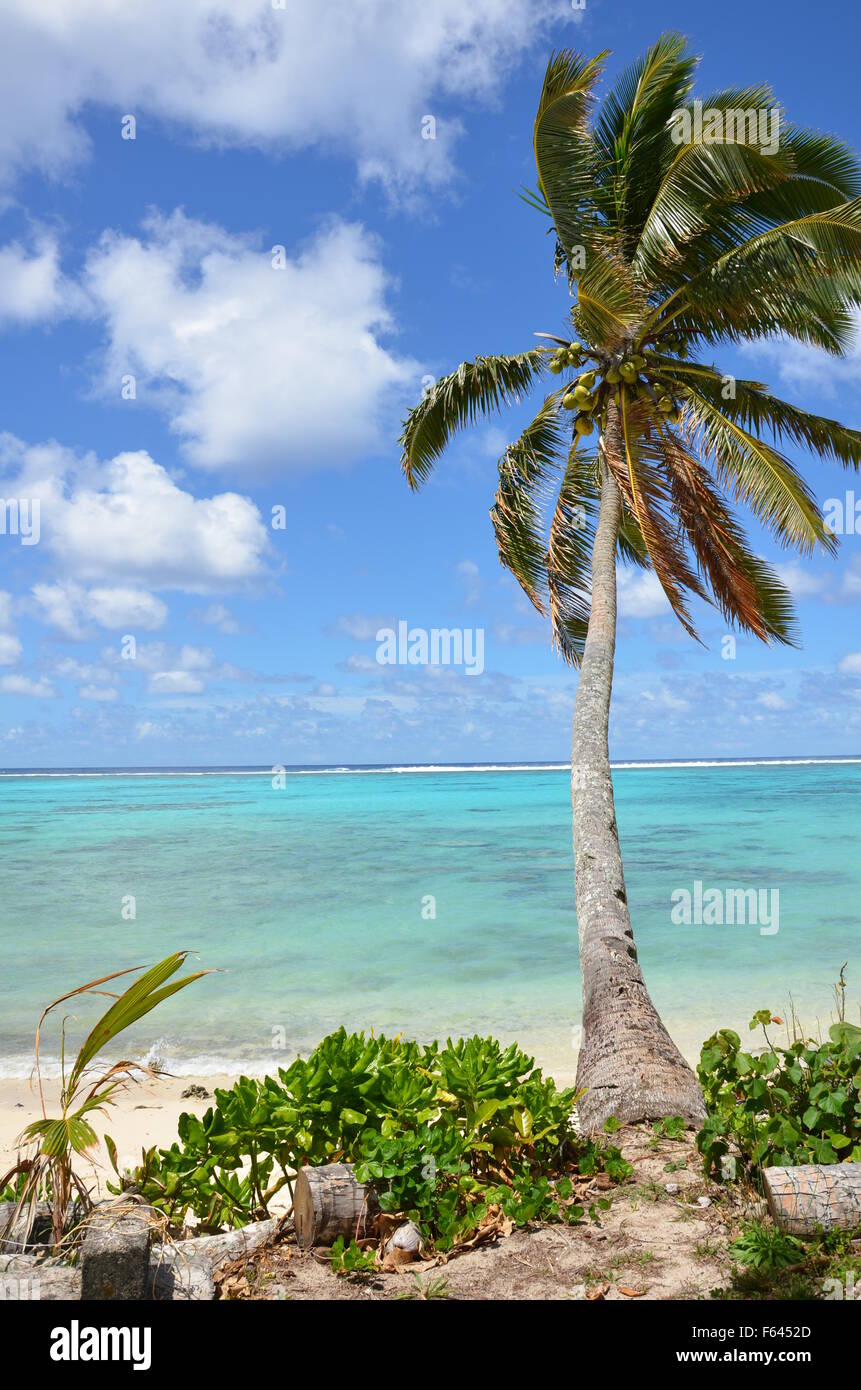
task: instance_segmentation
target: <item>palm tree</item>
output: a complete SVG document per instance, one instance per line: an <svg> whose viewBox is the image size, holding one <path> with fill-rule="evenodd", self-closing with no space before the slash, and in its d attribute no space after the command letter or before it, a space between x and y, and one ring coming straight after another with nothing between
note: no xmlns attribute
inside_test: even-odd
<svg viewBox="0 0 861 1390"><path fill-rule="evenodd" d="M795 643L792 595L750 546L730 504L741 504L783 545L805 553L837 546L803 477L780 449L786 442L857 468L861 460L861 433L780 400L758 381L734 380L705 358L713 345L769 337L797 340L840 356L852 340L852 310L861 300L861 165L844 143L787 123L767 86L720 91L704 99L701 111L718 115L686 131L678 112L689 111L697 62L680 36L669 34L630 67L598 107L593 93L606 53L590 60L568 50L552 56L546 72L533 131L538 187L524 196L548 218L555 236L555 269L568 275L573 333L536 335L545 343L516 355L478 358L436 382L404 422L402 465L411 488L420 487L457 428L526 396L546 372L563 380L499 462L499 482L491 514L500 556L538 611L549 616L555 647L579 672L573 718L572 789L575 885L583 990L583 1031L577 1081L586 1088L580 1118L593 1130L612 1114L626 1122L678 1113L694 1124L705 1114L699 1086L661 1021L646 989L631 928L615 814L607 735L616 635L617 561L654 571L681 625L695 638L689 596L713 601L726 621L766 642ZM778 125L777 149L753 138L745 111Z"/></svg>

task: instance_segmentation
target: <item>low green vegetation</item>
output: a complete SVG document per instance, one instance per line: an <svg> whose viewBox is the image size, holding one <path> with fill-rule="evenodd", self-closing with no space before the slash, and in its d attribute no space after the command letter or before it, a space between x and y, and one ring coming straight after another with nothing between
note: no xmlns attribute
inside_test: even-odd
<svg viewBox="0 0 861 1390"><path fill-rule="evenodd" d="M415 1220L436 1249L445 1250L468 1239L483 1223L500 1215L519 1225L534 1219L579 1222L588 1215L595 1221L610 1203L605 1196L585 1209L577 1200L578 1181L604 1171L617 1183L633 1172L608 1135L597 1141L577 1137L571 1124L577 1091L557 1088L514 1043L505 1049L496 1040L477 1037L431 1044L346 1033L343 1027L289 1067L260 1080L243 1077L230 1090L216 1090L215 1103L201 1118L185 1113L179 1120L179 1141L167 1149L150 1148L133 1174L123 1175L122 1186L133 1185L178 1227L190 1213L205 1228L237 1227L265 1216L275 1193L292 1182L301 1165L352 1161L358 1181L375 1187L382 1211Z"/></svg>
<svg viewBox="0 0 861 1390"><path fill-rule="evenodd" d="M373 1270L376 1264L376 1257L374 1249L362 1249L355 1240L351 1240L349 1246L345 1246L344 1238L339 1236L332 1246L330 1254L331 1267L333 1272L347 1274L369 1272Z"/></svg>
<svg viewBox="0 0 861 1390"><path fill-rule="evenodd" d="M726 1286L712 1292L712 1298L724 1300L770 1300L790 1301L853 1300L861 1284L861 1250L856 1232L843 1230L826 1233L804 1240L782 1233L770 1221L754 1219L743 1223L728 1249L733 1262L731 1278Z"/></svg>
<svg viewBox="0 0 861 1390"><path fill-rule="evenodd" d="M846 1020L844 967L834 988L837 1017L824 1040L807 1038L793 1012L785 1045L775 1042L772 1030L786 1025L769 1010L759 1010L750 1021L750 1032L761 1031L763 1046L756 1050L744 1051L738 1034L729 1028L718 1031L703 1046L698 1072L709 1114L696 1139L707 1174L737 1183L752 1196L762 1189L762 1169L776 1165L829 1164L861 1160L861 1028ZM801 1300L853 1298L856 1279L861 1281L861 1231L834 1230L805 1240L781 1232L769 1219L743 1220L728 1248L734 1266L729 1286L712 1294L718 1298Z"/></svg>
<svg viewBox="0 0 861 1390"><path fill-rule="evenodd" d="M719 1175L727 1170L727 1157L754 1179L758 1169L775 1165L822 1164L861 1160L861 1028L842 1019L830 1027L827 1040L819 1042L797 1035L785 1046L778 1045L769 1034L769 1027L783 1022L768 1010L757 1011L750 1023L750 1030L761 1029L765 1046L757 1052L743 1050L738 1033L722 1028L703 1045L698 1072L709 1115L696 1140L707 1169Z"/></svg>

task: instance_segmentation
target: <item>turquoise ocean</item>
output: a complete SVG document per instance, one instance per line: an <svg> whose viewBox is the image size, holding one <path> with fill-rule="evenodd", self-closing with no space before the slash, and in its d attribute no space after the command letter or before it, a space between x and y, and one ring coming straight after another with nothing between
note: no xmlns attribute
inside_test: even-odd
<svg viewBox="0 0 861 1390"><path fill-rule="evenodd" d="M24 1075L31 1066L33 1031L42 1006L77 983L187 947L212 973L135 1026L127 1052L161 1060L175 1073L260 1072L284 1063L339 1025L426 1038L480 1032L518 1041L563 1080L574 1073L580 1006L568 777L565 768L290 769L277 787L270 771L10 772L0 775L0 1075ZM635 935L649 989L667 1025L689 1058L717 1026L745 1027L755 1008L786 1012L791 996L808 1029L826 1028L832 1017L831 988L845 960L851 998L861 998L861 760L623 765L614 770L618 817ZM686 889L694 899L696 881L709 888L764 890L779 907L779 929L673 922L673 893ZM71 1044L100 1008L77 1001L67 1025ZM58 1057L56 1028L42 1042L46 1057Z"/></svg>

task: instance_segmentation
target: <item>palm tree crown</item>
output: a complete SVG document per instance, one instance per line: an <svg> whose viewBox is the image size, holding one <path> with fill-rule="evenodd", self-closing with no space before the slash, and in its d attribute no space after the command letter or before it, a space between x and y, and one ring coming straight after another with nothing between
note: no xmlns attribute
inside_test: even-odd
<svg viewBox="0 0 861 1390"><path fill-rule="evenodd" d="M526 199L552 220L556 269L565 272L575 301L569 313L573 331L516 355L479 358L435 383L404 423L402 467L411 486L420 487L454 432L477 417L523 399L546 372L559 379L530 424L502 456L492 518L501 558L538 610L550 616L555 643L568 661L580 662L590 608L589 562L604 468L614 477L623 501L617 546L621 560L654 570L679 620L696 637L687 602L691 593L715 602L728 621L766 641L794 642L792 597L769 566L751 550L731 504L742 504L784 545L804 553L837 547L809 487L780 446L798 445L856 468L861 462L861 433L776 398L763 383L729 377L705 358L714 345L763 337L790 338L840 355L851 342L854 309L861 301L861 167L852 151L836 139L788 124L767 86L721 91L703 99L701 110L715 113L707 139L699 129L681 130L677 114L690 108L697 63L682 37L667 34L621 76L599 107L593 94L606 54L590 60L568 50L552 56L546 72L533 132L538 186ZM750 138L751 124L737 118L746 111L769 113L771 146Z"/></svg>

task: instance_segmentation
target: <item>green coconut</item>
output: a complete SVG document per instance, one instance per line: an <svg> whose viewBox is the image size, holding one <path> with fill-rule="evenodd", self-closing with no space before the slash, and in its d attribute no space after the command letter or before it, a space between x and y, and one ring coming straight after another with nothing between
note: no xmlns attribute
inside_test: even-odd
<svg viewBox="0 0 861 1390"><path fill-rule="evenodd" d="M575 421L575 431L580 436L585 436L591 433L594 427L594 423L590 415L580 414Z"/></svg>
<svg viewBox="0 0 861 1390"><path fill-rule="evenodd" d="M563 368L563 362L552 358L548 365L548 370L554 375L562 373Z"/></svg>
<svg viewBox="0 0 861 1390"><path fill-rule="evenodd" d="M613 366L606 372L605 379L609 384L616 384L621 380L619 368L615 366Z"/></svg>
<svg viewBox="0 0 861 1390"><path fill-rule="evenodd" d="M574 394L569 392L563 395L561 405L568 410L572 410L577 408L578 404Z"/></svg>

